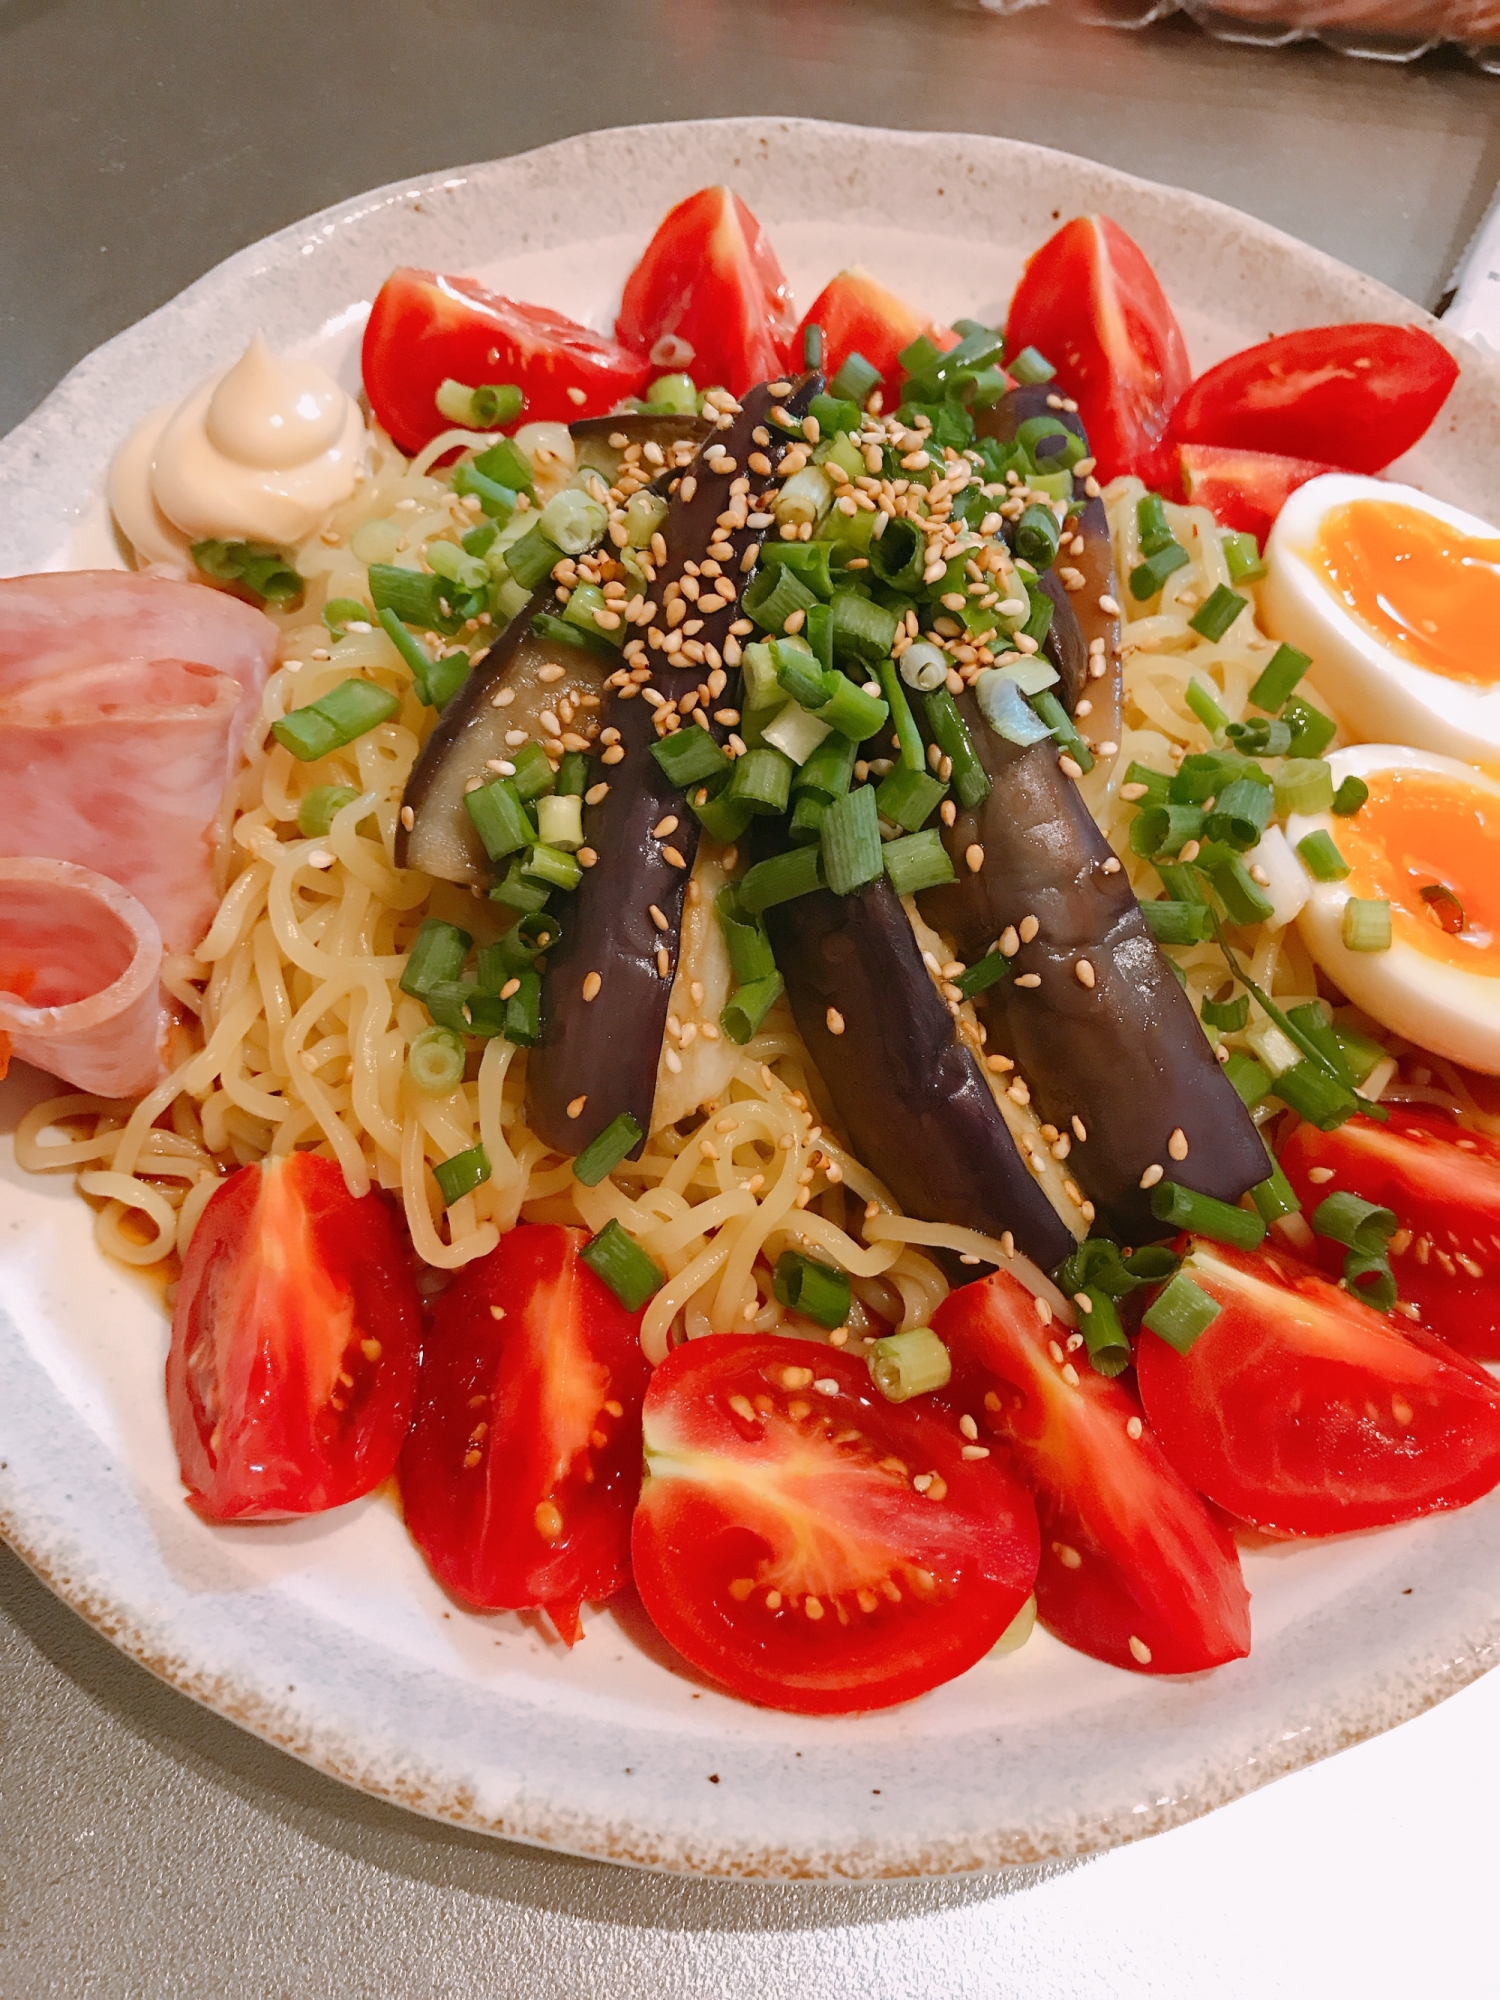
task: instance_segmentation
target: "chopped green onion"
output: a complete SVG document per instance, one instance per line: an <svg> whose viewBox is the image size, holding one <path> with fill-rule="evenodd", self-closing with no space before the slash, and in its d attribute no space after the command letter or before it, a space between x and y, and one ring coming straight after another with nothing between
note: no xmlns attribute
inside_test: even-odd
<svg viewBox="0 0 1500 2000"><path fill-rule="evenodd" d="M988 797L992 787L968 728L952 696L944 688L927 692L923 697L928 728L940 751L951 760L953 787L963 805L971 810Z"/></svg>
<svg viewBox="0 0 1500 2000"><path fill-rule="evenodd" d="M1213 913L1203 904L1170 900L1144 901L1140 906L1148 928L1158 944L1187 945L1204 941L1213 935Z"/></svg>
<svg viewBox="0 0 1500 2000"><path fill-rule="evenodd" d="M1276 1075L1273 1086L1276 1096L1321 1130L1334 1130L1356 1111L1365 1108L1345 1083L1330 1075L1326 1069L1308 1057Z"/></svg>
<svg viewBox="0 0 1500 2000"><path fill-rule="evenodd" d="M1166 518L1162 495L1148 491L1138 499L1136 506L1137 531L1142 551L1148 555L1174 544L1176 538Z"/></svg>
<svg viewBox="0 0 1500 2000"><path fill-rule="evenodd" d="M769 646L778 686L805 710L818 711L832 698L836 676L823 670L809 648L799 640L780 641L771 639Z"/></svg>
<svg viewBox="0 0 1500 2000"><path fill-rule="evenodd" d="M779 634L785 630L787 620L799 611L805 612L818 601L815 593L806 587L792 569L784 565L763 565L742 599L742 612L765 630Z"/></svg>
<svg viewBox="0 0 1500 2000"><path fill-rule="evenodd" d="M1249 995L1243 993L1227 1002L1222 1002L1206 996L1200 1010L1202 1020L1206 1025L1227 1033L1242 1032L1248 1024L1249 1012Z"/></svg>
<svg viewBox="0 0 1500 2000"><path fill-rule="evenodd" d="M819 522L830 509L835 490L832 481L819 465L810 465L786 478L777 491L772 507L777 523L790 523L797 526Z"/></svg>
<svg viewBox="0 0 1500 2000"><path fill-rule="evenodd" d="M1014 546L1016 554L1039 570L1050 566L1057 554L1060 543L1061 531L1056 515L1050 507L1032 504L1026 507L1016 525Z"/></svg>
<svg viewBox="0 0 1500 2000"><path fill-rule="evenodd" d="M1158 858L1156 867L1170 900L1207 906L1209 901L1204 878L1197 868L1189 864L1174 864Z"/></svg>
<svg viewBox="0 0 1500 2000"><path fill-rule="evenodd" d="M377 614L389 610L402 624L428 630L438 629L443 621L440 598L443 580L432 574L380 563L371 563L367 571L373 604Z"/></svg>
<svg viewBox="0 0 1500 2000"><path fill-rule="evenodd" d="M1218 796L1213 811L1206 816L1203 827L1208 838L1224 842L1243 852L1258 844L1261 835L1272 816L1275 802L1272 788L1255 778L1234 779Z"/></svg>
<svg viewBox="0 0 1500 2000"><path fill-rule="evenodd" d="M776 971L775 960L767 934L759 922L746 919L739 904L737 887L731 884L720 891L715 901L715 912L724 937L736 983L742 985L767 977Z"/></svg>
<svg viewBox="0 0 1500 2000"><path fill-rule="evenodd" d="M1380 1312L1389 1312L1397 1301L1398 1291L1386 1254L1366 1255L1351 1249L1345 1256L1343 1281L1349 1293Z"/></svg>
<svg viewBox="0 0 1500 2000"><path fill-rule="evenodd" d="M829 393L835 397L852 401L862 409L870 394L882 381L881 373L857 350L852 350L829 383Z"/></svg>
<svg viewBox="0 0 1500 2000"><path fill-rule="evenodd" d="M910 768L904 763L892 769L881 782L876 792L876 807L881 818L914 834L922 827L946 795L947 787L925 770Z"/></svg>
<svg viewBox="0 0 1500 2000"><path fill-rule="evenodd" d="M530 1047L539 1039L541 1024L541 977L535 969L529 969L515 975L519 982L518 991L505 1002L504 1031L506 1038L519 1047Z"/></svg>
<svg viewBox="0 0 1500 2000"><path fill-rule="evenodd" d="M550 761L540 743L532 742L521 747L510 760L515 766L513 774L507 781L523 801L529 804L554 789L556 778Z"/></svg>
<svg viewBox="0 0 1500 2000"><path fill-rule="evenodd" d="M1018 383L1027 386L1039 385L1053 379L1056 374L1055 368L1035 347L1027 346L1005 363L1006 372Z"/></svg>
<svg viewBox="0 0 1500 2000"><path fill-rule="evenodd" d="M1283 717L1292 727L1291 755L1298 758L1316 758L1321 756L1336 732L1336 725L1331 717L1300 697L1295 697L1283 707Z"/></svg>
<svg viewBox="0 0 1500 2000"><path fill-rule="evenodd" d="M451 423L473 429L488 429L512 422L520 415L524 400L522 391L515 385L482 385L476 388L448 377L441 383L435 395L436 407Z"/></svg>
<svg viewBox="0 0 1500 2000"><path fill-rule="evenodd" d="M1145 797L1137 802L1141 809L1154 805L1165 805L1168 799L1171 782L1171 774L1156 771L1133 760L1125 772L1125 782L1133 786L1140 785L1145 787Z"/></svg>
<svg viewBox="0 0 1500 2000"><path fill-rule="evenodd" d="M530 629L538 637L607 656L614 655L617 649L614 635L593 628L590 622L576 622L569 619L565 612L561 617L548 612L538 612L531 618Z"/></svg>
<svg viewBox="0 0 1500 2000"><path fill-rule="evenodd" d="M921 586L926 559L926 538L911 520L895 516L889 522L878 540L871 539L869 561L872 573L894 590L914 591Z"/></svg>
<svg viewBox="0 0 1500 2000"><path fill-rule="evenodd" d="M887 721L890 711L885 701L866 692L864 688L843 674L835 673L832 677L835 684L831 696L818 711L818 719L854 743L861 743L878 733Z"/></svg>
<svg viewBox="0 0 1500 2000"><path fill-rule="evenodd" d="M831 604L833 643L836 657L850 656L872 667L889 657L897 634L898 614L850 590L835 590Z"/></svg>
<svg viewBox="0 0 1500 2000"><path fill-rule="evenodd" d="M1246 925L1265 922L1272 914L1275 906L1260 885L1253 880L1240 854L1230 854L1211 869L1210 877L1232 923Z"/></svg>
<svg viewBox="0 0 1500 2000"><path fill-rule="evenodd" d="M919 1395L931 1393L947 1385L952 1375L951 1361L947 1348L931 1328L922 1327L883 1337L875 1342L868 1351L867 1362L875 1386L886 1400L899 1404Z"/></svg>
<svg viewBox="0 0 1500 2000"><path fill-rule="evenodd" d="M297 821L299 832L305 837L312 838L326 836L337 813L360 797L360 792L352 786L325 785L315 787L304 796L299 805Z"/></svg>
<svg viewBox="0 0 1500 2000"><path fill-rule="evenodd" d="M372 623L371 609L358 600L341 596L326 603L321 614L325 627L335 640L344 636L345 630L350 623Z"/></svg>
<svg viewBox="0 0 1500 2000"><path fill-rule="evenodd" d="M479 1144L435 1165L432 1170L439 1187L445 1207L449 1207L491 1178L492 1167L483 1144Z"/></svg>
<svg viewBox="0 0 1500 2000"><path fill-rule="evenodd" d="M1247 606L1247 599L1227 585L1219 584L1200 608L1188 621L1190 627L1210 641L1216 643L1223 638Z"/></svg>
<svg viewBox="0 0 1500 2000"><path fill-rule="evenodd" d="M414 636L396 613L388 606L382 606L376 614L376 620L411 671L418 697L426 706L436 706L432 699L431 678L434 662L424 646Z"/></svg>
<svg viewBox="0 0 1500 2000"><path fill-rule="evenodd" d="M1015 679L998 669L983 669L975 680L973 690L977 706L988 727L1004 740L1023 747L1045 740L1053 733L1049 724L1024 697Z"/></svg>
<svg viewBox="0 0 1500 2000"><path fill-rule="evenodd" d="M463 1081L466 1057L462 1036L447 1026L433 1026L422 1030L413 1038L408 1051L407 1068L413 1082L424 1094L440 1097L450 1096Z"/></svg>
<svg viewBox="0 0 1500 2000"><path fill-rule="evenodd" d="M1080 1311L1078 1326L1083 1335L1090 1361L1097 1373L1110 1378L1120 1375L1131 1362L1131 1348L1113 1299L1098 1287L1082 1287L1082 1293L1089 1303L1089 1309Z"/></svg>
<svg viewBox="0 0 1500 2000"><path fill-rule="evenodd" d="M857 759L857 745L840 734L831 734L804 762L792 783L793 797L811 795L826 802L848 791Z"/></svg>
<svg viewBox="0 0 1500 2000"><path fill-rule="evenodd" d="M473 460L473 467L483 477L514 492L526 492L534 497L534 477L530 461L512 438L504 437L497 440Z"/></svg>
<svg viewBox="0 0 1500 2000"><path fill-rule="evenodd" d="M1169 781L1169 799L1177 803L1200 804L1218 793L1229 781L1255 768L1236 753L1212 751L1193 753L1184 758L1177 772Z"/></svg>
<svg viewBox="0 0 1500 2000"><path fill-rule="evenodd" d="M1219 1303L1192 1280L1184 1269L1173 1276L1143 1316L1143 1325L1181 1354L1186 1354L1194 1343L1218 1316L1222 1309Z"/></svg>
<svg viewBox="0 0 1500 2000"><path fill-rule="evenodd" d="M648 546L653 536L660 528L670 509L670 504L665 498L646 489L632 494L626 502L624 511L627 531L627 545L632 549L641 549Z"/></svg>
<svg viewBox="0 0 1500 2000"><path fill-rule="evenodd" d="M1040 648L1050 629L1055 610L1053 599L1044 589L1027 581L1025 587L1030 607L1029 614L1019 630L1034 640Z"/></svg>
<svg viewBox="0 0 1500 2000"><path fill-rule="evenodd" d="M582 797L589 784L589 761L587 753L572 751L565 753L558 765L554 788L557 795Z"/></svg>
<svg viewBox="0 0 1500 2000"><path fill-rule="evenodd" d="M1186 549L1175 541L1145 558L1130 574L1129 585L1132 596L1139 602L1143 602L1158 594L1171 574L1189 563L1191 559Z"/></svg>
<svg viewBox="0 0 1500 2000"><path fill-rule="evenodd" d="M1281 711L1300 680L1312 663L1310 657L1287 644L1281 644L1250 689L1249 699L1253 705L1269 713Z"/></svg>
<svg viewBox="0 0 1500 2000"><path fill-rule="evenodd" d="M400 712L400 697L370 681L350 677L307 706L296 710L272 724L272 736L297 759L308 763L350 743Z"/></svg>
<svg viewBox="0 0 1500 2000"><path fill-rule="evenodd" d="M901 766L906 772L924 773L925 760L923 743L906 694L905 663L908 655L904 653L900 669L892 658L879 663L876 673L890 713L892 728L896 738Z"/></svg>
<svg viewBox="0 0 1500 2000"><path fill-rule="evenodd" d="M808 414L815 418L819 426L820 442L830 441L839 433L859 433L861 426L861 411L858 401L835 393L823 392L812 397L808 406ZM865 469L861 462L860 471Z"/></svg>
<svg viewBox="0 0 1500 2000"><path fill-rule="evenodd" d="M950 883L956 879L954 868L935 827L885 843L881 857L886 874L898 896L913 895L927 889Z"/></svg>
<svg viewBox="0 0 1500 2000"><path fill-rule="evenodd" d="M584 843L582 824L582 798L576 794L562 794L554 792L539 799L536 807L538 836L544 845L570 853L576 853Z"/></svg>
<svg viewBox="0 0 1500 2000"><path fill-rule="evenodd" d="M497 861L537 840L537 831L525 806L509 779L498 778L464 795L464 804L489 858Z"/></svg>
<svg viewBox="0 0 1500 2000"><path fill-rule="evenodd" d="M595 1186L641 1143L644 1136L638 1123L629 1112L621 1112L605 1126L573 1161L573 1172L576 1180L588 1187Z"/></svg>
<svg viewBox="0 0 1500 2000"><path fill-rule="evenodd" d="M1341 1191L1327 1196L1312 1213L1310 1221L1314 1233L1337 1242L1366 1256L1384 1255L1389 1240L1398 1227L1398 1218L1391 1209L1365 1200L1353 1193Z"/></svg>
<svg viewBox="0 0 1500 2000"><path fill-rule="evenodd" d="M784 753L771 747L761 747L748 751L734 761L728 786L720 796L724 802L748 806L754 815L775 815L785 811L789 801L791 783L796 767ZM694 735L703 735L702 731L694 730Z"/></svg>
<svg viewBox="0 0 1500 2000"><path fill-rule="evenodd" d="M1270 1074L1255 1058L1242 1051L1232 1051L1222 1068L1225 1078L1240 1097L1247 1109L1253 1109L1271 1089L1272 1081Z"/></svg>
<svg viewBox="0 0 1500 2000"><path fill-rule="evenodd" d="M952 981L965 998L972 999L1009 975L1011 968L1009 960L997 949L992 949Z"/></svg>
<svg viewBox="0 0 1500 2000"><path fill-rule="evenodd" d="M1053 738L1066 753L1070 755L1085 774L1092 769L1094 760L1092 752L1055 694L1048 690L1042 690L1031 696L1031 704L1039 719L1045 723Z"/></svg>
<svg viewBox="0 0 1500 2000"><path fill-rule="evenodd" d="M454 468L452 479L453 491L461 496L473 495L479 499L490 537L480 545L473 540L485 530L477 528L463 537L464 547L472 554L486 554L493 543L497 525L508 525L514 515L519 495L516 490L487 477L473 465L461 463Z"/></svg>
<svg viewBox="0 0 1500 2000"><path fill-rule="evenodd" d="M1330 810L1337 816L1350 817L1357 813L1369 797L1369 788L1363 780L1351 775L1343 779L1333 797Z"/></svg>
<svg viewBox="0 0 1500 2000"><path fill-rule="evenodd" d="M544 532L538 520L523 535L504 550L504 560L507 570L516 583L529 592L534 591L551 573L554 567L563 558L563 549Z"/></svg>
<svg viewBox="0 0 1500 2000"><path fill-rule="evenodd" d="M831 569L832 548L821 539L810 542L772 542L763 547L760 560L764 567L787 569L822 602L809 605L807 631L810 636L815 617L821 614L833 592Z"/></svg>
<svg viewBox="0 0 1500 2000"><path fill-rule="evenodd" d="M679 372L660 376L650 384L644 401L649 409L665 411L670 414L689 416L697 414L699 406L697 387L690 375Z"/></svg>
<svg viewBox="0 0 1500 2000"><path fill-rule="evenodd" d="M1386 900L1349 897L1345 903L1342 922L1342 940L1347 950L1363 952L1390 950L1392 939L1391 904Z"/></svg>
<svg viewBox="0 0 1500 2000"><path fill-rule="evenodd" d="M1024 420L1017 428L1014 442L1022 448L1041 474L1054 473L1073 467L1086 453L1081 438L1063 422L1061 415L1049 413ZM1055 439L1054 449L1043 451L1042 446L1052 444Z"/></svg>
<svg viewBox="0 0 1500 2000"><path fill-rule="evenodd" d="M399 981L400 990L422 1001L434 984L458 979L473 941L469 933L440 919L428 917L422 923L414 940Z"/></svg>
<svg viewBox="0 0 1500 2000"><path fill-rule="evenodd" d="M1175 1229L1223 1242L1243 1250L1254 1250L1264 1239L1267 1225L1260 1216L1169 1180L1163 1180L1152 1189L1150 1198L1153 1217Z"/></svg>
<svg viewBox="0 0 1500 2000"><path fill-rule="evenodd" d="M582 583L572 588L562 616L565 622L577 626L586 636L606 640L612 647L622 644L627 634L624 625L619 622L614 630L603 628L598 621L599 613L617 617L610 609L598 585Z"/></svg>
<svg viewBox="0 0 1500 2000"><path fill-rule="evenodd" d="M251 595L271 604L281 604L297 597L303 589L304 581L279 550L263 544L209 539L192 544L191 553L196 566L206 574L222 582L239 584Z"/></svg>
<svg viewBox="0 0 1500 2000"><path fill-rule="evenodd" d="M774 1295L781 1304L830 1329L841 1326L847 1321L851 1303L851 1287L848 1275L841 1270L788 1249L778 1258L773 1277Z"/></svg>
<svg viewBox="0 0 1500 2000"><path fill-rule="evenodd" d="M1288 758L1277 772L1274 783L1276 807L1282 815L1323 813L1331 807L1334 795L1331 770L1326 761L1320 758Z"/></svg>
<svg viewBox="0 0 1500 2000"><path fill-rule="evenodd" d="M874 788L863 786L830 803L823 822L821 846L823 869L827 885L835 894L846 895L879 877L885 865Z"/></svg>
<svg viewBox="0 0 1500 2000"><path fill-rule="evenodd" d="M1208 688L1194 676L1189 681L1184 697L1189 708L1211 734L1217 734L1225 729L1229 719L1225 711L1221 708Z"/></svg>
<svg viewBox="0 0 1500 2000"><path fill-rule="evenodd" d="M1277 1220L1300 1211L1301 1204L1279 1163L1272 1156L1270 1176L1250 1189L1250 1194L1261 1217L1268 1226Z"/></svg>
<svg viewBox="0 0 1500 2000"><path fill-rule="evenodd" d="M550 893L549 885L541 882L528 880L522 872L520 855L512 860L506 875L491 887L489 895L491 901L526 914L538 913L544 909Z"/></svg>
<svg viewBox="0 0 1500 2000"><path fill-rule="evenodd" d="M716 777L729 768L730 761L722 748L707 731L695 727L682 729L653 743L650 752L671 782L684 787Z"/></svg>
<svg viewBox="0 0 1500 2000"><path fill-rule="evenodd" d="M637 1311L666 1283L666 1274L635 1242L616 1219L612 1219L580 1252L581 1258L614 1293L629 1313Z"/></svg>
<svg viewBox="0 0 1500 2000"><path fill-rule="evenodd" d="M1248 757L1284 757L1290 749L1292 734L1291 726L1281 719L1253 718L1247 721L1229 722L1225 732L1230 742L1239 752Z"/></svg>
<svg viewBox="0 0 1500 2000"><path fill-rule="evenodd" d="M727 845L739 840L755 815L752 807L743 800L726 798L723 794L710 799L700 787L689 793L689 803L702 828L715 840Z"/></svg>
<svg viewBox="0 0 1500 2000"><path fill-rule="evenodd" d="M505 1033L505 1008L495 995L485 993L475 982L455 979L436 982L426 992L424 1002L434 1022L452 1032L488 1038Z"/></svg>
<svg viewBox="0 0 1500 2000"><path fill-rule="evenodd" d="M1319 829L1297 841L1297 852L1311 875L1321 883L1345 879L1350 873L1349 865L1343 858L1331 837L1325 830Z"/></svg>
<svg viewBox="0 0 1500 2000"><path fill-rule="evenodd" d="M779 971L774 971L740 985L720 1013L720 1025L725 1035L738 1046L744 1046L758 1031L766 1015L784 990L784 980Z"/></svg>
<svg viewBox="0 0 1500 2000"><path fill-rule="evenodd" d="M1338 1048L1341 1061L1355 1087L1362 1085L1380 1063L1386 1059L1387 1052L1380 1042L1335 1022L1330 1032Z"/></svg>
<svg viewBox="0 0 1500 2000"><path fill-rule="evenodd" d="M797 847L755 864L738 884L740 907L756 916L766 909L824 887L821 851L819 847Z"/></svg>
<svg viewBox="0 0 1500 2000"><path fill-rule="evenodd" d="M530 851L522 863L522 874L532 879L569 892L577 886L582 874L581 866L573 855L539 841Z"/></svg>
<svg viewBox="0 0 1500 2000"><path fill-rule="evenodd" d="M809 793L797 794L794 790L793 809L788 824L789 837L797 845L821 841L822 825L829 803L826 799Z"/></svg>
<svg viewBox="0 0 1500 2000"><path fill-rule="evenodd" d="M1226 532L1221 535L1221 545L1232 583L1245 583L1258 581L1268 573L1256 537L1250 532Z"/></svg>

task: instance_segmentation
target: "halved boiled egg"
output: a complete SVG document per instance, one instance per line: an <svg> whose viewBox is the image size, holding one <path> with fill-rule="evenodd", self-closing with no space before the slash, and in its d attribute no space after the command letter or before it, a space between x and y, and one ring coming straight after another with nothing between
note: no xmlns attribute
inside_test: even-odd
<svg viewBox="0 0 1500 2000"><path fill-rule="evenodd" d="M1313 659L1313 680L1349 735L1359 741L1399 742L1488 765L1500 764L1500 528L1411 487L1341 472L1317 477L1293 492L1269 537L1263 606L1270 629Z"/></svg>
<svg viewBox="0 0 1500 2000"><path fill-rule="evenodd" d="M1330 756L1335 786L1354 776L1369 788L1368 798L1355 815L1293 814L1285 832L1294 849L1319 830L1329 837L1350 872L1340 880L1314 880L1296 922L1314 960L1348 998L1387 1028L1434 1052L1486 1073L1500 1075L1500 783L1468 764L1405 746L1367 743ZM1350 949L1346 911L1351 898L1390 906L1390 942L1384 949Z"/></svg>

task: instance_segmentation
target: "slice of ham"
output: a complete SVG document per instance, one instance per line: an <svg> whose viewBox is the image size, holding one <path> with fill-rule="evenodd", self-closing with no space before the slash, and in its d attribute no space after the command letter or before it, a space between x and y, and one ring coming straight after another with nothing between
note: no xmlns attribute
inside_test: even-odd
<svg viewBox="0 0 1500 2000"><path fill-rule="evenodd" d="M0 582L0 855L43 855L106 874L146 905L170 951L191 951L209 928L216 902L212 855L221 803L275 658L277 630L260 611L205 586L116 572L61 572Z"/></svg>
<svg viewBox="0 0 1500 2000"><path fill-rule="evenodd" d="M12 1054L88 1092L111 1097L137 1096L162 1077L165 1021L158 980L162 947L158 927L144 906L107 877L61 860L21 857L0 860L0 1076Z"/></svg>

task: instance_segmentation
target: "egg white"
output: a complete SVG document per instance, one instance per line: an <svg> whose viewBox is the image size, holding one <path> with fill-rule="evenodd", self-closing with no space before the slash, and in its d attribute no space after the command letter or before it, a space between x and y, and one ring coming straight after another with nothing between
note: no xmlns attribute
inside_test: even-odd
<svg viewBox="0 0 1500 2000"><path fill-rule="evenodd" d="M1487 1074L1500 1074L1500 979L1450 965L1412 948L1396 935L1388 951L1350 952L1341 937L1344 909L1350 895L1349 881L1319 882L1309 878L1308 896L1296 918L1298 929L1316 963L1350 999L1383 1026L1429 1050ZM1368 780L1371 774L1403 767L1422 769L1460 780L1465 787L1500 804L1500 783L1468 764L1403 745L1367 744L1335 752L1329 758L1336 788L1348 775ZM1294 849L1307 835L1321 829L1338 845L1350 821L1328 814L1293 814L1287 821L1286 838Z"/></svg>
<svg viewBox="0 0 1500 2000"><path fill-rule="evenodd" d="M1500 765L1500 684L1488 689L1459 682L1400 658L1346 608L1330 587L1314 556L1320 524L1328 514L1354 500L1380 500L1411 506L1474 538L1500 540L1500 528L1412 487L1359 475L1339 473L1319 476L1296 490L1282 509L1267 544L1268 577L1262 587L1262 607L1269 630L1311 657L1313 684L1336 715L1346 735L1358 742L1403 743L1490 767Z"/></svg>

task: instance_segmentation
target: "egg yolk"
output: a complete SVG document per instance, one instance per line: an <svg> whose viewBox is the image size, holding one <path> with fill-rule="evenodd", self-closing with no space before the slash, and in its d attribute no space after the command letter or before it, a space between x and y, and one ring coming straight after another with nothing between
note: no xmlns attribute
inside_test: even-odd
<svg viewBox="0 0 1500 2000"><path fill-rule="evenodd" d="M1357 499L1331 511L1320 524L1315 553L1330 585L1350 611L1400 658L1459 682L1488 687L1500 681L1500 539L1475 539L1410 504Z"/></svg>
<svg viewBox="0 0 1500 2000"><path fill-rule="evenodd" d="M1336 824L1335 840L1350 865L1349 892L1361 898L1386 898L1392 906L1393 938L1433 959L1485 976L1500 977L1500 798L1443 774L1410 767L1368 773L1369 798L1356 816ZM1457 898L1457 909L1449 897L1427 900L1421 892L1441 887Z"/></svg>

